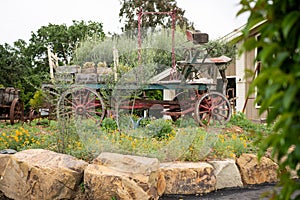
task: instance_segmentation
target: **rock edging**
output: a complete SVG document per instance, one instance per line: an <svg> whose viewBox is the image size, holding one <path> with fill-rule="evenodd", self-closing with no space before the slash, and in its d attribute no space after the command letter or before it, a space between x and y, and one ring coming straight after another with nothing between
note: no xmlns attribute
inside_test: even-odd
<svg viewBox="0 0 300 200"><path fill-rule="evenodd" d="M241 187L246 185L278 182L278 176L277 178L278 165L268 158L264 157L259 162L256 156L252 154L244 154L235 160L233 159L228 159L220 161L198 162L175 162L161 163L155 158L150 158L112 153L101 153L91 164L68 155L56 153L51 151L40 149L32 149L19 152L15 154L0 154L0 190L6 197L17 200L26 199L83 199L128 199L157 199L164 194L204 194L218 189L234 187Z"/></svg>

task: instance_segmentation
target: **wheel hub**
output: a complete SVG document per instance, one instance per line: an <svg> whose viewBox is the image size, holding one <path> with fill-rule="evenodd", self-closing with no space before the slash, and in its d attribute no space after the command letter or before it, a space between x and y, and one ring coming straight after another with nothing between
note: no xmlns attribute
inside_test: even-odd
<svg viewBox="0 0 300 200"><path fill-rule="evenodd" d="M218 108L214 108L213 110L212 108L212 113L215 115L219 114L219 109Z"/></svg>
<svg viewBox="0 0 300 200"><path fill-rule="evenodd" d="M82 106L77 106L76 109L76 114L81 115L85 115L86 114L86 110L85 110L84 106L80 105Z"/></svg>

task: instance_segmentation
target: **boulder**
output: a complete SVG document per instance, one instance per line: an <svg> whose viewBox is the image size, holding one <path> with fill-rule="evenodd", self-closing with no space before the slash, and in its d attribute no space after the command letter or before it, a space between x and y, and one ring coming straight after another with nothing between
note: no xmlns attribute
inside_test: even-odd
<svg viewBox="0 0 300 200"><path fill-rule="evenodd" d="M11 200L13 199L7 198L0 190L0 200Z"/></svg>
<svg viewBox="0 0 300 200"><path fill-rule="evenodd" d="M9 162L10 158L11 160L11 155L9 154L0 154L0 181L1 181L4 175L6 167Z"/></svg>
<svg viewBox="0 0 300 200"><path fill-rule="evenodd" d="M243 134L244 132L244 131L241 127L233 125L232 126L224 128L223 131L224 133L228 133Z"/></svg>
<svg viewBox="0 0 300 200"><path fill-rule="evenodd" d="M8 197L16 200L33 199L53 200L56 199L74 199L82 179L84 168L89 164L84 161L79 160L71 156L41 149L31 149L29 150L25 150L9 156L9 160L7 157L0 156L1 169L0 190Z"/></svg>
<svg viewBox="0 0 300 200"><path fill-rule="evenodd" d="M160 167L164 175L166 182L166 187L165 194L201 194L208 193L216 189L216 175L215 177L213 166L207 163L201 162L183 162L185 163L177 162L170 162L166 163L161 163Z"/></svg>
<svg viewBox="0 0 300 200"><path fill-rule="evenodd" d="M227 160L217 161L212 161L208 162L214 167L214 173L216 177L217 181L216 185L216 189L220 189L234 187L242 187L243 185L240 173L235 163L235 160L231 159L225 159Z"/></svg>
<svg viewBox="0 0 300 200"><path fill-rule="evenodd" d="M241 175L243 183L247 185L248 184L253 184L270 183L277 182L278 180L278 165L270 159L265 157L262 157L259 161L256 155L250 154L243 154L238 158L237 158L236 162L240 170Z"/></svg>
<svg viewBox="0 0 300 200"><path fill-rule="evenodd" d="M160 194L161 196L165 189L164 187L165 183L164 176L160 174L159 165L159 161L155 158L149 158L137 156L125 155L114 153L109 153L103 152L85 169L84 176L85 191L88 199L110 200L114 197L117 199L124 199L128 200L133 199L158 199Z"/></svg>

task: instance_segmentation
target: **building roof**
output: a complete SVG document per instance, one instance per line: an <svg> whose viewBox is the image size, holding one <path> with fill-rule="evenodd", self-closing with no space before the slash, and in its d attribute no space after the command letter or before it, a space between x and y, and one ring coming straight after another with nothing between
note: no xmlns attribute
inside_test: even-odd
<svg viewBox="0 0 300 200"><path fill-rule="evenodd" d="M247 24L245 24L243 25L229 33L222 37L221 40L229 42L230 41L236 40L239 41L243 34L243 30L245 29ZM259 27L266 22L268 21L266 20L264 20L260 22L253 26L250 30L250 31L254 31L255 30Z"/></svg>

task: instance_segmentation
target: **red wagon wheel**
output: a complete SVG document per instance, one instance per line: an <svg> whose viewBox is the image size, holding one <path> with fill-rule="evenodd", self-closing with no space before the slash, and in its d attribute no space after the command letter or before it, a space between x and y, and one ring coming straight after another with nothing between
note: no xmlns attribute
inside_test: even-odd
<svg viewBox="0 0 300 200"><path fill-rule="evenodd" d="M10 121L11 125L12 125L17 122L23 122L24 120L24 107L23 103L19 98L15 98L12 102L11 106L10 107Z"/></svg>
<svg viewBox="0 0 300 200"><path fill-rule="evenodd" d="M198 123L202 126L218 125L222 125L229 121L231 117L231 113L230 104L228 100L223 94L216 92L211 92L203 95L197 102L195 109L195 116Z"/></svg>
<svg viewBox="0 0 300 200"><path fill-rule="evenodd" d="M98 92L92 89L84 87L75 87L68 90L62 94L58 102L57 107L57 118L63 118L73 116L77 119L81 120L84 119L91 119L96 122L100 124L104 117L105 113L105 107L104 102L102 98L98 93Z"/></svg>

